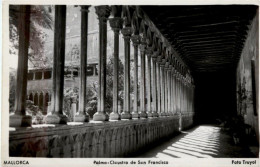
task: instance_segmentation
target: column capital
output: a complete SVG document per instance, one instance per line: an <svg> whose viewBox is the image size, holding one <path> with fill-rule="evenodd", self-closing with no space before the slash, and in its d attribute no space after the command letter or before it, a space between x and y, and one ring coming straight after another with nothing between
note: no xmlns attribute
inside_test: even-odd
<svg viewBox="0 0 260 167"><path fill-rule="evenodd" d="M152 51L152 47L146 47L145 53L146 51L147 56L151 57L153 52Z"/></svg>
<svg viewBox="0 0 260 167"><path fill-rule="evenodd" d="M126 39L130 39L131 36L133 31L131 27L125 27L121 30L121 34L122 33L124 38Z"/></svg>
<svg viewBox="0 0 260 167"><path fill-rule="evenodd" d="M172 71L172 67L173 67L170 63L169 65L169 69L167 70Z"/></svg>
<svg viewBox="0 0 260 167"><path fill-rule="evenodd" d="M90 5L81 5L81 7L80 11L83 12L89 12L88 7L89 9Z"/></svg>
<svg viewBox="0 0 260 167"><path fill-rule="evenodd" d="M156 62L157 61L157 57L152 57L152 61Z"/></svg>
<svg viewBox="0 0 260 167"><path fill-rule="evenodd" d="M172 68L173 76L176 76L176 71L174 67Z"/></svg>
<svg viewBox="0 0 260 167"><path fill-rule="evenodd" d="M132 35L131 38L131 40L134 46L138 46L140 43L140 36L138 35Z"/></svg>
<svg viewBox="0 0 260 167"><path fill-rule="evenodd" d="M159 52L158 51L154 51L152 55L152 57L156 59L159 55Z"/></svg>
<svg viewBox="0 0 260 167"><path fill-rule="evenodd" d="M113 17L115 18L110 18L109 20L110 26L114 32L118 32L117 33L122 29L123 25L123 19L119 17Z"/></svg>
<svg viewBox="0 0 260 167"><path fill-rule="evenodd" d="M162 59L160 63L160 67L161 66L165 67L166 60L164 59Z"/></svg>
<svg viewBox="0 0 260 167"><path fill-rule="evenodd" d="M160 63L162 60L161 55L160 57L158 54L157 59L158 64L160 64Z"/></svg>
<svg viewBox="0 0 260 167"><path fill-rule="evenodd" d="M140 42L143 44L147 44L147 39L145 35L141 33L140 35L139 33L140 38Z"/></svg>
<svg viewBox="0 0 260 167"><path fill-rule="evenodd" d="M141 43L140 46L139 44L140 50L141 52L145 52L146 50L146 45Z"/></svg>
<svg viewBox="0 0 260 167"><path fill-rule="evenodd" d="M165 64L165 69L168 70L169 66L169 62L166 61Z"/></svg>
<svg viewBox="0 0 260 167"><path fill-rule="evenodd" d="M95 7L97 16L99 17L97 18L103 21L107 21L108 17L110 16L111 8L107 5L103 5L101 6L97 6Z"/></svg>
<svg viewBox="0 0 260 167"><path fill-rule="evenodd" d="M71 102L74 103L78 102L77 101L77 100L76 96L72 96L71 98Z"/></svg>

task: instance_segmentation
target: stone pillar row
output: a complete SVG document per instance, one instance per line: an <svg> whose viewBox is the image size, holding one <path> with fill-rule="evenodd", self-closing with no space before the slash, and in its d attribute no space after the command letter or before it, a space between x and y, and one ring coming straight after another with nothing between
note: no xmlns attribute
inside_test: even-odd
<svg viewBox="0 0 260 167"><path fill-rule="evenodd" d="M99 49L98 102L97 111L93 117L93 121L105 121L112 120L129 119L148 118L162 116L171 116L179 112L189 111L193 111L193 88L175 68L171 63L167 61L161 53L147 46L147 39L144 34L133 34L132 28L127 26L123 27L123 19L119 17L109 18L111 11L110 6L98 6L95 7L99 22ZM67 123L67 118L63 113L62 109L63 105L64 69L65 55L65 40L66 18L66 5L55 5L55 12L54 47L54 56L52 76L53 83L51 99L51 104L48 109L48 114L45 121L50 124L62 124ZM15 114L10 116L10 126L31 126L31 117L26 115L25 110L25 106L27 83L27 65L28 57L29 35L30 6L21 5L19 16L19 54L17 76L17 90L22 90L16 92L15 109ZM86 111L86 86L87 81L86 72L87 62L88 10L89 6L83 5L81 8L81 44L80 67L79 102L78 110L74 116L74 122L89 122L89 116ZM105 110L106 80L107 36L107 22L109 22L114 34L113 91L113 109L109 116ZM119 50L119 35L121 30L124 40L125 61L124 76L124 107L121 115L118 111L118 72ZM130 111L130 39L134 47L134 95L133 112ZM138 109L138 50L140 50L141 79L140 92L140 109ZM146 66L146 59L147 61L147 69Z"/></svg>

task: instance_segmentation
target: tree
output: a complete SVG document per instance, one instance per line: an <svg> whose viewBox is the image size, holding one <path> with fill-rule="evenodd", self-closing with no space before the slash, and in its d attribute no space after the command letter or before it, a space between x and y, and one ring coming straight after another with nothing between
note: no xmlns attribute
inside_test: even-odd
<svg viewBox="0 0 260 167"><path fill-rule="evenodd" d="M107 66L107 73L106 88L107 92L106 93L106 102L105 107L109 113L112 111L113 101L113 74L114 58L112 55L109 59ZM119 58L118 65L118 99L120 104L123 104L124 94L124 66L121 60Z"/></svg>
<svg viewBox="0 0 260 167"><path fill-rule="evenodd" d="M15 99L16 87L16 71L12 68L10 68L9 79L9 110L10 114L12 112L14 112Z"/></svg>
<svg viewBox="0 0 260 167"><path fill-rule="evenodd" d="M106 97L105 102L106 100L105 106L107 114L112 112L113 102L113 67L114 57L112 56L110 56L107 65L107 69L106 88ZM88 106L87 110L91 118L93 115L97 110L97 99L98 85L96 81L95 83L93 83L92 89L89 89L90 92L89 92L87 96L88 98ZM124 97L124 66L121 60L119 58L118 67L118 78L118 98L119 102L122 106L123 103ZM130 87L130 93L133 93L133 84L131 84ZM133 77L131 74L131 78Z"/></svg>
<svg viewBox="0 0 260 167"><path fill-rule="evenodd" d="M44 42L47 35L44 31L44 29L52 29L53 27L53 17L51 13L53 7L49 6L37 5L35 6L31 6L30 25L30 36L29 45L30 51L29 56L29 60L35 60L44 62L43 51ZM19 5L10 5L9 12L9 22L10 24L9 29L9 33L10 43L11 45L9 50L10 54L16 54L17 56L17 51L19 43L18 42L18 29L17 29L19 22L19 16L18 18L19 10Z"/></svg>

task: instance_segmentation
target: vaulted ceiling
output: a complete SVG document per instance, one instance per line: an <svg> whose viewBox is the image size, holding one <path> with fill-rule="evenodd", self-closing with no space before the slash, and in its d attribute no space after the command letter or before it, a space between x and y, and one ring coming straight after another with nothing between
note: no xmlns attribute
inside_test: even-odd
<svg viewBox="0 0 260 167"><path fill-rule="evenodd" d="M203 6L142 6L143 11L145 12L162 34L173 46L182 58L194 73L223 71L230 70L234 70L236 67L241 54L249 26L256 12L257 7L253 5L205 5Z"/></svg>

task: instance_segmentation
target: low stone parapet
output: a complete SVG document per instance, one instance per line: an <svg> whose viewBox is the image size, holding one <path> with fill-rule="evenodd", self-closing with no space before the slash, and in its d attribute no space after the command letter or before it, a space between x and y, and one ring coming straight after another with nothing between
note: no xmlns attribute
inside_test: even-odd
<svg viewBox="0 0 260 167"><path fill-rule="evenodd" d="M81 157L123 157L128 156L146 146L154 142L178 132L179 124L179 117L170 117L152 118L146 119L130 120L126 120L110 122L92 122L79 124L77 123L71 123L68 125L41 125L36 127L15 129L9 132L9 156L14 157L58 157L62 158Z"/></svg>
<svg viewBox="0 0 260 167"><path fill-rule="evenodd" d="M194 122L193 120L194 114L195 113L189 112L182 114L182 122L181 120L182 124L182 129L186 129L192 126Z"/></svg>

